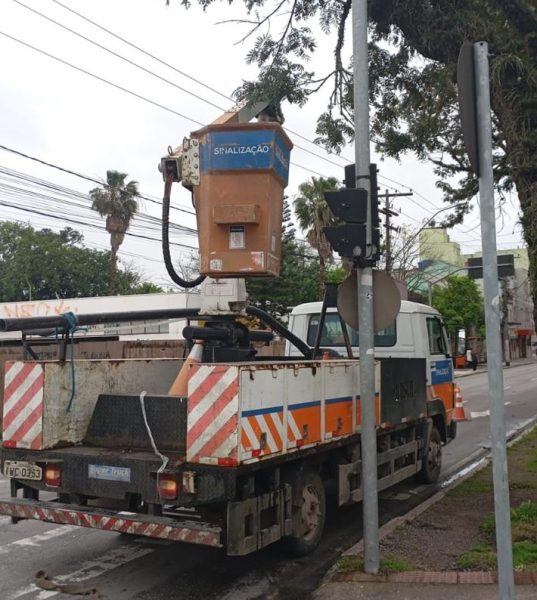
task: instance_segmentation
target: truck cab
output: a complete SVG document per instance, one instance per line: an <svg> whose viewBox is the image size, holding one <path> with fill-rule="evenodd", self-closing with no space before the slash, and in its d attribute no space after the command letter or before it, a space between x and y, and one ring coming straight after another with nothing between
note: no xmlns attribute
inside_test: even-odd
<svg viewBox="0 0 537 600"><path fill-rule="evenodd" d="M444 408L447 422L455 424L451 417L454 405L453 363L450 354L448 337L440 313L431 306L409 301L402 301L399 313L394 321L384 329L375 334L375 358L381 360L399 358L412 358L425 359L427 393L429 400L440 400ZM312 302L298 305L292 311L289 318L289 330L301 339L313 347L320 321L322 302ZM347 353L340 319L336 308L331 308L327 312L320 341L321 348L346 357ZM347 326L354 357L359 358L359 333ZM285 352L287 356L298 356L298 352L291 343L286 342ZM446 432L447 437L454 437L454 432Z"/></svg>

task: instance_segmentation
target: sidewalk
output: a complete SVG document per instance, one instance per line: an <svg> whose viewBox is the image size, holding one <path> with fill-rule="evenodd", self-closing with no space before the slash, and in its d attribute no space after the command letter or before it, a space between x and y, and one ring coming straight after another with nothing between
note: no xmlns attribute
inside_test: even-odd
<svg viewBox="0 0 537 600"><path fill-rule="evenodd" d="M477 369L478 370L474 371L470 368L462 369L455 369L454 374L455 378L460 378L469 376L488 371L487 370L487 363L478 365ZM508 369L529 364L537 364L537 359L534 355L529 357L516 359L512 361L509 366L504 365L504 369Z"/></svg>

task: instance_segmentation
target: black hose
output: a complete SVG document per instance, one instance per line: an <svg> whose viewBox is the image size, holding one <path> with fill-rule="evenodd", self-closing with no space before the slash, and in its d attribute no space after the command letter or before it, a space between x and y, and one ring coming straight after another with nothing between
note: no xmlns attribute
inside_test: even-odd
<svg viewBox="0 0 537 600"><path fill-rule="evenodd" d="M253 306L247 306L246 309L247 314L260 319L263 322L284 337L291 343L303 354L306 359L312 359L312 349L304 342L290 331L282 324L260 308Z"/></svg>
<svg viewBox="0 0 537 600"><path fill-rule="evenodd" d="M173 282L184 288L191 288L196 287L204 281L205 275L199 275L196 279L189 281L182 279L175 270L171 259L169 243L169 218L170 200L171 188L173 181L172 174L167 174L165 182L165 190L162 207L162 249L165 265L168 273Z"/></svg>
<svg viewBox="0 0 537 600"><path fill-rule="evenodd" d="M90 314L74 315L77 326L83 327L89 325L134 321L182 318L192 318L199 315L199 308L186 308L184 309L166 309ZM4 332L13 331L23 331L56 328L60 329L68 327L71 323L72 313L67 313L55 316L51 316L22 318L0 319L0 331Z"/></svg>

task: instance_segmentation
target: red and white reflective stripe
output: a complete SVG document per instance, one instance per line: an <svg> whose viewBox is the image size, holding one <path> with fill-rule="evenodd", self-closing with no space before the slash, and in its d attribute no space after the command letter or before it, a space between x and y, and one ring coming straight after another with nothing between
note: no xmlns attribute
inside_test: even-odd
<svg viewBox="0 0 537 600"><path fill-rule="evenodd" d="M6 515L49 522L79 526L139 535L155 538L166 539L216 547L222 547L220 529L216 527L204 526L193 521L191 526L169 524L161 522L153 522L137 521L136 519L87 513L79 511L24 505L14 502L0 501L0 513Z"/></svg>
<svg viewBox="0 0 537 600"><path fill-rule="evenodd" d="M238 369L234 366L195 365L191 367L188 388L187 456L187 462L200 462L200 458L237 458L238 442Z"/></svg>
<svg viewBox="0 0 537 600"><path fill-rule="evenodd" d="M259 449L264 454L271 454L281 452L283 448L283 412L270 413L255 415L250 415L241 419L241 425L244 437L243 442L244 446L241 453L243 454L254 449ZM262 437L265 441L265 445L261 449L261 443Z"/></svg>
<svg viewBox="0 0 537 600"><path fill-rule="evenodd" d="M292 411L289 411L287 415L288 423L288 432L287 430L288 438L288 447L291 448L296 447L299 440L302 440L302 434L299 429L297 425L294 417Z"/></svg>
<svg viewBox="0 0 537 600"><path fill-rule="evenodd" d="M5 369L3 416L3 442L14 447L40 449L42 445L42 426L43 404L44 378L43 366L41 364L20 362L6 362Z"/></svg>

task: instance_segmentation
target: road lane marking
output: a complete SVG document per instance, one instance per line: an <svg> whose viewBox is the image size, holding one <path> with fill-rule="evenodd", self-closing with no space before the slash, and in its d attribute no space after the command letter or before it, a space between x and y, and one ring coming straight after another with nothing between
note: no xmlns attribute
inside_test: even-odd
<svg viewBox="0 0 537 600"><path fill-rule="evenodd" d="M75 571L61 575L49 574L57 583L78 583L92 579L132 561L154 552L154 549L138 546L129 545L120 547L109 551L105 553L98 558L84 562L81 567ZM33 593L33 597L37 600L45 600L61 593L57 591L49 591L41 590L33 584L15 591L8 595L4 596L4 600L16 600L21 597Z"/></svg>
<svg viewBox="0 0 537 600"><path fill-rule="evenodd" d="M470 416L472 419L475 418L486 417L490 416L490 410L486 410L484 411L475 411L477 412L472 411L470 412Z"/></svg>
<svg viewBox="0 0 537 600"><path fill-rule="evenodd" d="M472 418L489 417L490 415L490 409L488 409L484 411L474 411L476 412L471 411L470 413L470 417ZM511 401L505 401L503 406L507 406L511 404Z"/></svg>
<svg viewBox="0 0 537 600"><path fill-rule="evenodd" d="M77 529L77 527L69 525L64 525L36 535L11 542L0 547L0 555L6 554L15 547L19 546L26 547L38 547L43 543Z"/></svg>

